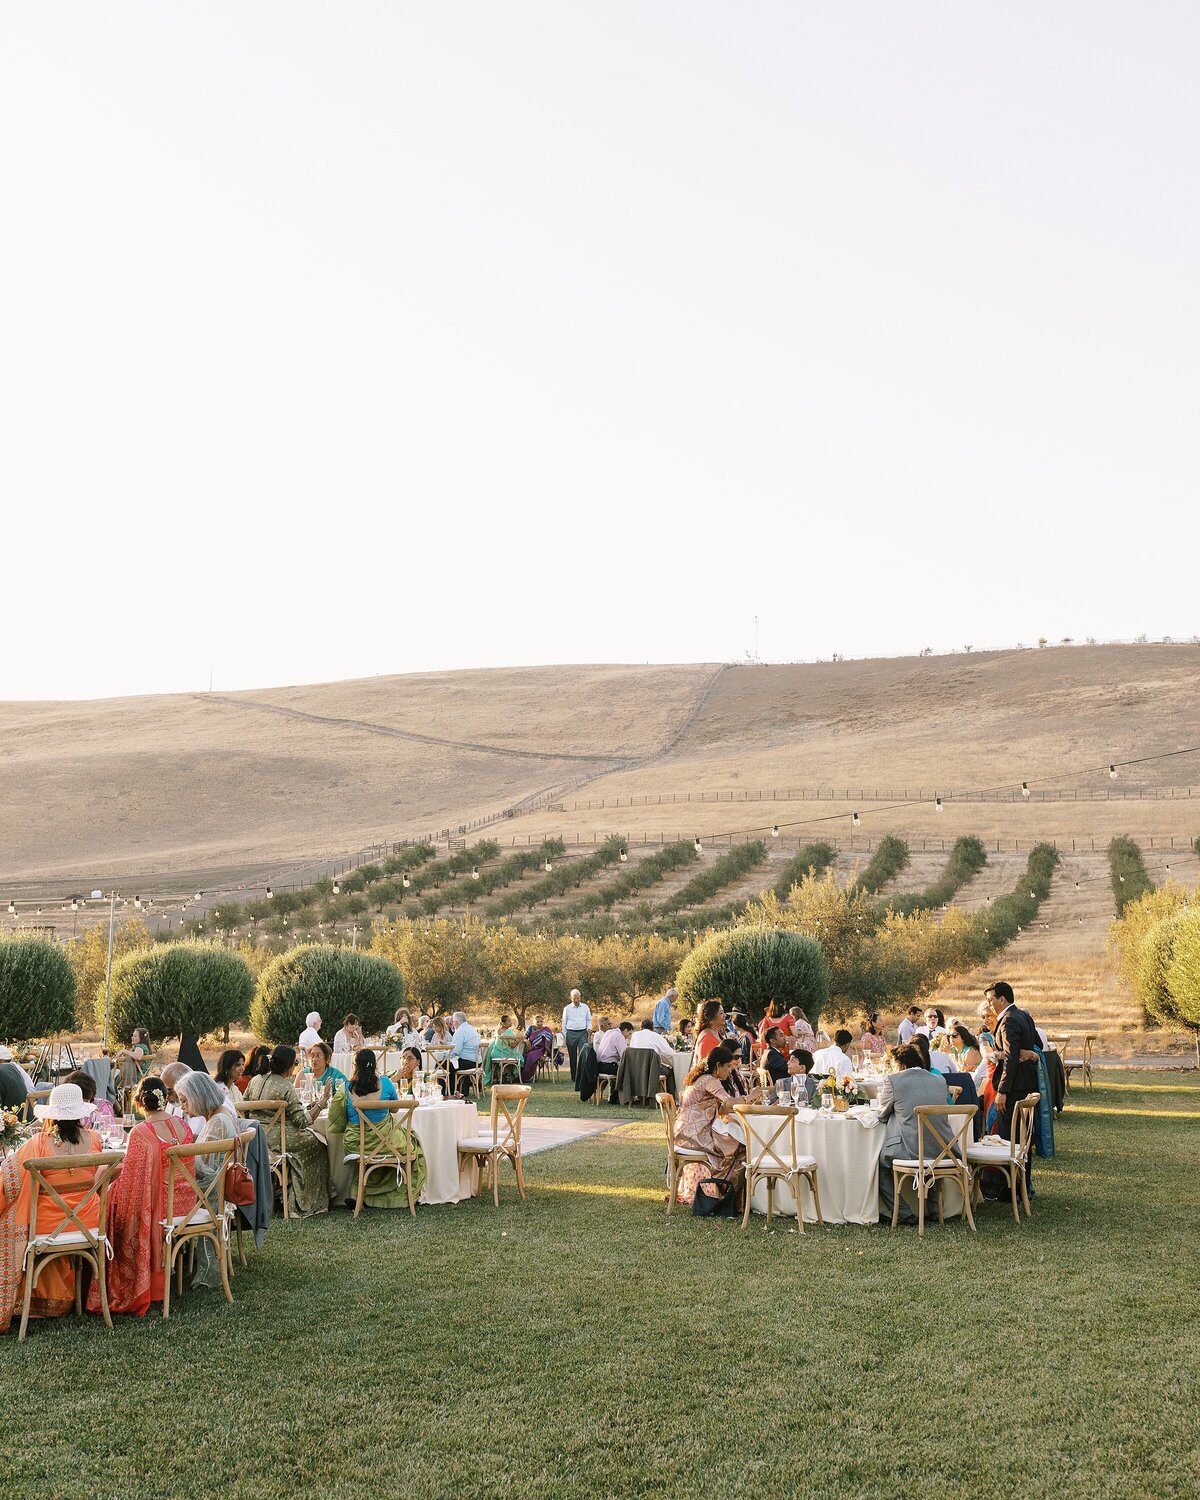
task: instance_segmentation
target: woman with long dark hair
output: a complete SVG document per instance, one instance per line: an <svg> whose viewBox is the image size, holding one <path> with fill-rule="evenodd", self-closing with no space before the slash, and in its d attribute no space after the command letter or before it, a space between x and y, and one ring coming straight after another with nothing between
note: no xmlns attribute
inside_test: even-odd
<svg viewBox="0 0 1200 1500"><path fill-rule="evenodd" d="M714 998L702 1002L698 1005L696 1020L696 1042L693 1056L697 1064L703 1062L716 1047L723 1044L725 1037L726 1018L722 1001Z"/></svg>
<svg viewBox="0 0 1200 1500"><path fill-rule="evenodd" d="M245 1064L243 1074L238 1084L243 1095L251 1080L256 1077L269 1075L272 1049L265 1045L259 1044L252 1049L248 1059Z"/></svg>
<svg viewBox="0 0 1200 1500"><path fill-rule="evenodd" d="M716 1122L732 1114L733 1102L726 1086L737 1065L739 1051L734 1045L719 1044L709 1051L704 1060L696 1064L688 1074L675 1129L676 1146L704 1152L705 1161L689 1163L685 1168L680 1183L680 1201L691 1203L700 1181L710 1178L723 1182L737 1182L742 1175L745 1156L745 1143L737 1136L713 1129Z"/></svg>
<svg viewBox="0 0 1200 1500"><path fill-rule="evenodd" d="M328 1114L328 1134L344 1136L346 1151L352 1154L359 1150L362 1133L359 1121L359 1110L373 1128L365 1132L365 1149L369 1152L392 1147L401 1158L407 1153L407 1129L396 1113L377 1108L368 1108L368 1103L399 1098L396 1086L390 1078L379 1076L374 1049L364 1048L356 1052L352 1075L346 1088L338 1087L330 1104ZM369 1173L365 1183L364 1201L370 1208L408 1208L407 1192L395 1169L389 1166ZM420 1145L413 1139L412 1185L414 1202L419 1197L426 1177L425 1160ZM334 1189L343 1197L348 1190L352 1169L344 1168Z"/></svg>
<svg viewBox="0 0 1200 1500"><path fill-rule="evenodd" d="M297 1062L297 1048L283 1043L272 1050L269 1073L252 1078L245 1091L246 1102L284 1100L288 1157L289 1213L298 1217L327 1212L329 1207L329 1158L325 1142L310 1127L311 1117L300 1099L293 1080ZM263 1122L270 1149L274 1155L280 1151L280 1130L276 1122Z"/></svg>

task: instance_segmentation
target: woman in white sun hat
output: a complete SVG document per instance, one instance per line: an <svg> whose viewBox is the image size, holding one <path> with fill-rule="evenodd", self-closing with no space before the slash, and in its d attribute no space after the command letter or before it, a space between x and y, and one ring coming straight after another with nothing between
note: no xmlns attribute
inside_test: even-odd
<svg viewBox="0 0 1200 1500"><path fill-rule="evenodd" d="M99 1136L82 1123L94 1110L77 1084L56 1084L45 1103L33 1105L40 1128L17 1151L0 1162L0 1333L6 1330L23 1294L22 1264L28 1238L33 1180L22 1164L30 1158L84 1158L103 1150ZM63 1257L47 1262L34 1287L29 1316L39 1318L62 1316L73 1309L76 1271L73 1262ZM87 1196L93 1184L94 1172L56 1173L52 1179L55 1189L72 1209ZM40 1193L36 1228L39 1235L53 1233L66 1219L66 1211L47 1193ZM98 1200L93 1198L79 1218L88 1229L98 1228Z"/></svg>

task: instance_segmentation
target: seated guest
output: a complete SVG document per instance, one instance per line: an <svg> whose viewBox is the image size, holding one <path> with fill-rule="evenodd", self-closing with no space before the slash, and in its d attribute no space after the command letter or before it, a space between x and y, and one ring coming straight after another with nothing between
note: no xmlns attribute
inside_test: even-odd
<svg viewBox="0 0 1200 1500"><path fill-rule="evenodd" d="M319 1012L313 1011L306 1014L306 1024L298 1039L297 1048L301 1053L306 1052L307 1048L322 1040L320 1033L322 1018Z"/></svg>
<svg viewBox="0 0 1200 1500"><path fill-rule="evenodd" d="M242 1098L242 1090L249 1079L243 1079L246 1058L243 1052L236 1048L227 1048L220 1054L215 1070L214 1078L216 1083L231 1106L235 1119L237 1114L237 1102Z"/></svg>
<svg viewBox="0 0 1200 1500"><path fill-rule="evenodd" d="M815 1046L816 1038L811 1024L800 1006L796 1005L790 1008L789 1013L793 1021L793 1025L789 1040L792 1045L799 1045L810 1050Z"/></svg>
<svg viewBox="0 0 1200 1500"><path fill-rule="evenodd" d="M935 1006L926 1007L923 1018L924 1024L919 1029L923 1031L932 1043L948 1035L944 1014L941 1009Z"/></svg>
<svg viewBox="0 0 1200 1500"><path fill-rule="evenodd" d="M107 1295L111 1311L145 1316L153 1302L162 1300L164 1285L163 1238L160 1226L166 1210L167 1150L173 1146L193 1143L194 1136L186 1119L167 1113L167 1087L162 1079L151 1075L142 1080L133 1098L142 1119L130 1133L125 1163L109 1193L107 1209L108 1235L114 1249L107 1275ZM186 1214L196 1201L190 1188L176 1188L174 1213ZM88 1299L88 1311L99 1311L98 1290L93 1282Z"/></svg>
<svg viewBox="0 0 1200 1500"><path fill-rule="evenodd" d="M28 1159L56 1157L67 1163L101 1151L100 1138L83 1124L92 1109L78 1085L68 1081L54 1086L46 1102L32 1106L42 1128L0 1161L0 1332L7 1331L13 1313L22 1307L24 1291L23 1261L28 1241L33 1179L22 1165ZM30 1316L40 1318L61 1316L74 1309L76 1263L65 1257L47 1261L33 1287ZM77 1173L53 1172L47 1179L71 1209L77 1209L93 1186L95 1173L82 1170ZM67 1223L67 1213L45 1189L39 1192L36 1230L39 1235L53 1233ZM99 1204L94 1198L79 1217L89 1230L99 1229Z"/></svg>
<svg viewBox="0 0 1200 1500"><path fill-rule="evenodd" d="M453 1014L454 1030L448 1062L450 1089L451 1094L468 1091L470 1079L460 1079L459 1073L474 1071L478 1064L480 1041L479 1032L469 1021L465 1012L457 1011Z"/></svg>
<svg viewBox="0 0 1200 1500"><path fill-rule="evenodd" d="M788 1077L802 1077L805 1081L806 1102L811 1104L817 1089L816 1081L813 1076L814 1060L813 1054L805 1048L797 1047L790 1052L788 1059Z"/></svg>
<svg viewBox="0 0 1200 1500"><path fill-rule="evenodd" d="M408 1009L402 1007L395 1012L394 1022L387 1027L387 1038L397 1038L401 1040L414 1030L411 1014Z"/></svg>
<svg viewBox="0 0 1200 1500"><path fill-rule="evenodd" d="M185 1111L176 1093L176 1083L193 1070L186 1064L177 1061L165 1065L159 1075L167 1090L167 1113L177 1118L187 1118ZM194 1140L204 1125L203 1116L188 1120Z"/></svg>
<svg viewBox="0 0 1200 1500"><path fill-rule="evenodd" d="M977 1038L960 1022L955 1024L951 1031L951 1041L956 1059L956 1070L973 1074L983 1061Z"/></svg>
<svg viewBox="0 0 1200 1500"><path fill-rule="evenodd" d="M788 1076L788 1061L783 1049L786 1043L783 1031L776 1025L766 1031L764 1038L765 1047L760 1060L760 1068L768 1073L772 1084L778 1084L781 1079Z"/></svg>
<svg viewBox="0 0 1200 1500"><path fill-rule="evenodd" d="M906 1016L899 1023L899 1039L900 1045L906 1045L917 1031L921 1023L921 1007L915 1003L908 1007Z"/></svg>
<svg viewBox="0 0 1200 1500"><path fill-rule="evenodd" d="M863 1032L859 1040L859 1045L865 1055L878 1059L883 1058L886 1054L886 1043L881 1030L878 1013L872 1013L867 1019Z"/></svg>
<svg viewBox="0 0 1200 1500"><path fill-rule="evenodd" d="M410 1094L414 1091L414 1081L423 1069L423 1056L417 1047L406 1047L402 1052L399 1066L392 1078L402 1096Z"/></svg>
<svg viewBox="0 0 1200 1500"><path fill-rule="evenodd" d="M495 1082L513 1079L513 1069L496 1066L504 1060L515 1060L519 1066L522 1061L525 1043L524 1035L514 1030L509 1014L500 1014L498 1033L485 1050L483 1068L483 1081L485 1086L490 1086Z"/></svg>
<svg viewBox="0 0 1200 1500"><path fill-rule="evenodd" d="M343 1025L335 1034L332 1050L336 1053L347 1052L356 1053L364 1047L366 1043L358 1014L349 1013L344 1018Z"/></svg>
<svg viewBox="0 0 1200 1500"><path fill-rule="evenodd" d="M921 1105L943 1105L950 1102L948 1090L943 1080L924 1066L920 1050L911 1044L893 1049L891 1055L896 1071L886 1076L881 1084L876 1106L881 1121L886 1121L886 1132L879 1165L879 1193L881 1218L890 1220L894 1203L892 1164L893 1160L916 1158L918 1145L918 1126L915 1108ZM947 1127L941 1123L934 1133L943 1142L950 1138ZM901 1222L914 1222L914 1216L905 1208L901 1210ZM926 1137L926 1151L938 1150Z"/></svg>
<svg viewBox="0 0 1200 1500"><path fill-rule="evenodd" d="M832 1074L839 1078L854 1074L854 1064L846 1050L852 1043L852 1035L847 1029L839 1028L835 1033L832 1045L821 1049L814 1054L814 1069L817 1074Z"/></svg>
<svg viewBox="0 0 1200 1500"><path fill-rule="evenodd" d="M254 1046L246 1062L242 1076L236 1083L243 1096L251 1080L256 1077L269 1075L270 1071L271 1048L262 1044Z"/></svg>
<svg viewBox="0 0 1200 1500"><path fill-rule="evenodd" d="M688 1074L675 1128L676 1146L703 1152L706 1160L684 1166L679 1189L679 1201L691 1203L701 1181L708 1178L734 1183L742 1179L746 1145L738 1136L714 1131L714 1123L732 1115L733 1101L725 1086L736 1068L738 1053L732 1046L716 1045Z"/></svg>
<svg viewBox="0 0 1200 1500"><path fill-rule="evenodd" d="M318 1096L318 1109L326 1107L338 1087L347 1085L349 1080L343 1072L332 1065L333 1050L327 1043L319 1042L308 1049L307 1060L313 1079L313 1086Z"/></svg>
<svg viewBox="0 0 1200 1500"><path fill-rule="evenodd" d="M425 1032L426 1043L435 1046L447 1045L450 1039L447 1022L449 1018L445 1017L431 1018Z"/></svg>
<svg viewBox="0 0 1200 1500"><path fill-rule="evenodd" d="M623 1030L612 1025L610 1018L602 1016L599 1021L598 1029L593 1038L593 1043L598 1073L617 1074L620 1059L628 1043Z"/></svg>
<svg viewBox="0 0 1200 1500"><path fill-rule="evenodd" d="M747 1016L742 1012L737 1012L732 1017L733 1036L730 1041L740 1049L740 1061L743 1066L749 1066L758 1047L757 1032L751 1025Z"/></svg>
<svg viewBox="0 0 1200 1500"><path fill-rule="evenodd" d="M238 1120L236 1105L230 1102L222 1086L204 1072L192 1071L177 1081L176 1092L191 1119L198 1117L203 1121L196 1143L207 1145L214 1142L236 1138L248 1122ZM195 1260L190 1285L219 1288L223 1285L220 1263L211 1241L202 1238L195 1245ZM208 1190L224 1164L220 1157L195 1157L190 1165L202 1190ZM177 1176L175 1193L178 1198L182 1178Z"/></svg>
<svg viewBox="0 0 1200 1500"><path fill-rule="evenodd" d="M356 1053L353 1073L346 1088L338 1090L329 1108L328 1129L331 1135L345 1135L347 1153L358 1152L360 1138L359 1109L376 1130L366 1133L365 1144L369 1154L382 1145L394 1147L400 1155L406 1154L408 1138L407 1126L397 1114L368 1106L372 1102L398 1099L397 1089L390 1078L379 1078L375 1053L371 1048L362 1048ZM364 1203L373 1208L408 1207L407 1191L391 1164L387 1168L368 1173L364 1189ZM420 1145L413 1140L413 1198L418 1198L423 1187L426 1173L425 1159ZM356 1166L351 1162L344 1171L342 1181L335 1185L338 1192L346 1194L346 1207L353 1207L352 1189L356 1194Z"/></svg>
<svg viewBox="0 0 1200 1500"><path fill-rule="evenodd" d="M11 1108L19 1108L24 1105L33 1086L28 1074L16 1062L12 1050L6 1046L0 1046L0 1107Z"/></svg>
<svg viewBox="0 0 1200 1500"><path fill-rule="evenodd" d="M652 1020L644 1020L636 1031L630 1026L630 1033L626 1038L629 1048L637 1050L647 1049L656 1051L667 1064L673 1067L673 1051L667 1039L656 1030ZM622 1023L622 1030L631 1023Z"/></svg>
<svg viewBox="0 0 1200 1500"><path fill-rule="evenodd" d="M522 1083L532 1083L542 1060L550 1057L554 1047L554 1031L546 1025L544 1016L540 1013L533 1016L533 1023L526 1032L524 1055L522 1060L521 1079Z"/></svg>
<svg viewBox="0 0 1200 1500"><path fill-rule="evenodd" d="M687 1051L693 1049L695 1042L695 1023L690 1017L681 1018L679 1030L674 1039L674 1047L676 1051Z"/></svg>
<svg viewBox="0 0 1200 1500"><path fill-rule="evenodd" d="M252 1079L243 1098L248 1102L284 1101L288 1155L289 1213L299 1217L328 1212L329 1205L329 1159L326 1144L310 1127L310 1121L320 1110L315 1106L310 1114L300 1100L293 1081L297 1060L296 1049L281 1044L271 1054L271 1073ZM273 1157L280 1152L280 1130L277 1120L262 1122Z"/></svg>
<svg viewBox="0 0 1200 1500"><path fill-rule="evenodd" d="M922 1032L916 1032L909 1045L917 1048L921 1056L923 1068L942 1074L956 1071L953 1059L939 1049L931 1047L928 1037Z"/></svg>
<svg viewBox="0 0 1200 1500"><path fill-rule="evenodd" d="M63 1081L78 1086L86 1103L90 1106L90 1111L86 1119L87 1126L99 1135L102 1140L115 1121L115 1112L106 1099L96 1103L97 1085L95 1078L81 1069L76 1069L67 1075Z"/></svg>
<svg viewBox="0 0 1200 1500"><path fill-rule="evenodd" d="M712 1050L723 1043L726 1021L726 1016L721 999L709 999L699 1005L695 1024L696 1036L694 1047L694 1058L697 1063L704 1061Z"/></svg>

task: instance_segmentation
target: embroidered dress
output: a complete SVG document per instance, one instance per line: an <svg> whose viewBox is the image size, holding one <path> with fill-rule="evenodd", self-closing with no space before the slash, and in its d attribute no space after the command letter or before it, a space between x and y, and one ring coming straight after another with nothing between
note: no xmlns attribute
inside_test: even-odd
<svg viewBox="0 0 1200 1500"><path fill-rule="evenodd" d="M704 1163L687 1163L681 1176L679 1201L691 1203L700 1180L711 1177L723 1181L736 1181L743 1170L745 1147L736 1137L712 1130L721 1105L728 1102L729 1095L724 1086L711 1074L705 1074L685 1090L676 1123L675 1145L705 1152L707 1159Z"/></svg>

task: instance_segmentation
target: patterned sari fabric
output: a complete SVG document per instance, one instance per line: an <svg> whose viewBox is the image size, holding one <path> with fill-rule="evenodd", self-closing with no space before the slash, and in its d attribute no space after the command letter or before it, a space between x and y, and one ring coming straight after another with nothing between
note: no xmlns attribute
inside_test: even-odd
<svg viewBox="0 0 1200 1500"><path fill-rule="evenodd" d="M24 1143L14 1155L6 1157L0 1167L0 1332L7 1330L23 1299L23 1261L28 1240L32 1195L32 1180L21 1164L27 1159L56 1155L56 1138L40 1132ZM72 1261L57 1259L46 1264L39 1274L31 1299L30 1316L36 1318L62 1316L73 1308L76 1270ZM76 1207L92 1188L94 1175L91 1171L72 1178L56 1171L48 1179L71 1207ZM38 1235L54 1233L66 1221L66 1213L47 1193L39 1193L37 1225ZM86 1152L64 1153L64 1160L100 1151L99 1137L85 1130ZM79 1219L88 1229L98 1229L98 1202L94 1199Z"/></svg>
<svg viewBox="0 0 1200 1500"><path fill-rule="evenodd" d="M166 1213L167 1150L173 1145L190 1144L194 1139L187 1123L170 1116L162 1116L172 1139L160 1140L152 1124L145 1120L131 1132L126 1158L120 1175L109 1192L107 1222L114 1253L108 1269L107 1288L110 1311L145 1316L153 1302L162 1300L164 1288L164 1231L161 1223ZM186 1214L196 1201L193 1189L177 1182L173 1210L176 1215ZM94 1283L88 1295L88 1311L100 1311L98 1290Z"/></svg>
<svg viewBox="0 0 1200 1500"><path fill-rule="evenodd" d="M723 1103L727 1103L729 1095L725 1088L712 1074L706 1074L686 1088L676 1123L675 1145L706 1152L706 1162L686 1164L681 1176L678 1202L691 1203L701 1179L712 1178L725 1182L738 1182L744 1170L745 1146L736 1137L715 1131L713 1127Z"/></svg>
<svg viewBox="0 0 1200 1500"><path fill-rule="evenodd" d="M483 1079L485 1087L501 1081L501 1070L505 1076L504 1081L512 1081L512 1069L495 1069L494 1064L501 1059L515 1059L520 1063L522 1059L522 1051L516 1043L515 1034L509 1029L499 1035L488 1047L484 1058Z"/></svg>
<svg viewBox="0 0 1200 1500"><path fill-rule="evenodd" d="M521 1074L521 1083L530 1083L534 1081L539 1063L550 1054L554 1044L554 1033L546 1027L532 1027L527 1034L527 1042Z"/></svg>
<svg viewBox="0 0 1200 1500"><path fill-rule="evenodd" d="M312 1131L309 1117L290 1078L269 1074L252 1079L244 1095L247 1101L285 1100L288 1156L290 1213L299 1217L328 1212L330 1199L329 1161L326 1143ZM272 1152L279 1152L280 1130L273 1122L270 1127L264 1126Z"/></svg>

